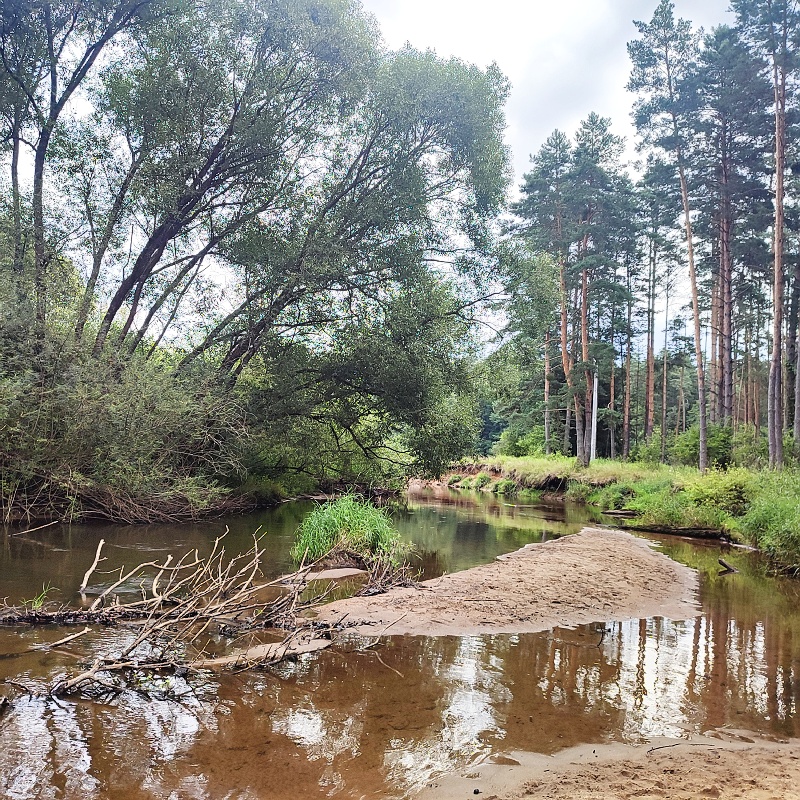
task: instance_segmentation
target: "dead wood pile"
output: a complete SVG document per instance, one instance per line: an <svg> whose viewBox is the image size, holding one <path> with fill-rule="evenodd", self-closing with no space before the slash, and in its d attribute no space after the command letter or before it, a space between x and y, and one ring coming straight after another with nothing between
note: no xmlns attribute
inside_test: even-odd
<svg viewBox="0 0 800 800"><path fill-rule="evenodd" d="M147 561L114 574L110 582L89 602L83 593L102 561L103 540L99 543L93 564L87 571L80 590L86 604L83 608L24 605L0 607L0 625L85 625L83 630L41 647L50 649L71 643L97 626L125 627L131 634L114 654L96 657L86 668L58 679L44 692L10 682L27 693L57 697L75 694L104 700L134 686L141 694L143 686L158 685L158 697L167 693L164 680L152 681L155 675L175 675L182 679L204 670L224 667L245 668L270 665L296 654L322 649L330 644L331 628L315 626L300 616L304 610L323 601L326 590L310 593L308 578L313 565L302 565L296 572L271 581L262 580L260 566L263 551L257 534L249 551L229 557L224 546L225 536L215 539L210 555L202 558L196 549L175 560L172 555L161 561ZM131 586L139 587L132 598ZM262 641L269 636L277 641Z"/></svg>

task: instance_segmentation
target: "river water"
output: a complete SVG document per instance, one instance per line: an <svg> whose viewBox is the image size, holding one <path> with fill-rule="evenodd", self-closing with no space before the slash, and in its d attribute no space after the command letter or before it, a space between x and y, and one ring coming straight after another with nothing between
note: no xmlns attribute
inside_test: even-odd
<svg viewBox="0 0 800 800"><path fill-rule="evenodd" d="M768 577L759 557L747 551L672 537L649 537L668 555L701 571L701 615L685 622L655 618L514 636L396 637L363 652L357 639L267 671L219 675L180 702L149 701L131 691L111 704L19 698L0 719L0 796L11 798L208 798L406 798L447 771L466 770L484 758L519 751L551 753L572 745L613 741L640 742L652 736L682 736L725 728L783 737L800 735L800 583ZM228 526L227 551L246 550L257 527L266 532L264 574L275 577L291 568L288 553L295 527L312 505L292 502L272 511L224 521L171 527L53 526L26 535L4 534L0 556L0 596L15 603L49 588L48 601L72 603L100 538L106 539L107 570L197 547L203 551ZM531 542L573 533L592 521L583 509L561 505L541 506L465 493L416 494L394 512L397 526L416 546L421 571L428 577L473 566ZM108 629L53 652L29 650L35 644L62 638L64 629L0 629L0 677L42 686L101 652L110 652L125 632ZM721 577L717 560L721 554L741 572ZM0 685L0 695L18 696L17 690Z"/></svg>

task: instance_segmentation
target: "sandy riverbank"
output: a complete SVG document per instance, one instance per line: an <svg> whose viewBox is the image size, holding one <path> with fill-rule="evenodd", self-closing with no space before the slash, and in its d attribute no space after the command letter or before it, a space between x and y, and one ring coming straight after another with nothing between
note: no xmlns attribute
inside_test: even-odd
<svg viewBox="0 0 800 800"><path fill-rule="evenodd" d="M714 732L711 736L695 737L685 741L662 739L637 747L620 744L585 745L560 752L554 756L514 753L498 757L461 774L448 776L432 784L416 796L416 800L455 800L473 796L476 790L484 800L623 800L666 798L670 800L703 800L708 797L726 800L800 800L800 740L778 742L752 739L745 734Z"/></svg>
<svg viewBox="0 0 800 800"><path fill-rule="evenodd" d="M683 620L699 613L696 601L697 579L694 571L669 559L644 540L622 531L586 528L578 534L540 544L533 544L499 558L495 562L428 581L414 588L396 589L376 597L357 597L331 603L321 608L317 619L330 623L345 617L349 623L358 623L357 631L370 635L463 635L489 633L525 633L595 622L659 616Z"/></svg>

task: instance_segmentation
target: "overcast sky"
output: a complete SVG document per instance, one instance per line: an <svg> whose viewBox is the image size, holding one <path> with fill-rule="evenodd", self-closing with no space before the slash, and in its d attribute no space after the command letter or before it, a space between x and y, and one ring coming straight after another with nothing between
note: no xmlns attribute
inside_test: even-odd
<svg viewBox="0 0 800 800"><path fill-rule="evenodd" d="M432 48L441 56L453 55L483 67L495 61L513 84L507 107L507 141L511 148L517 185L528 166L530 154L536 151L553 129L559 128L571 135L590 111L612 118L614 131L632 141L633 133L630 121L631 96L624 89L630 71L625 43L636 35L632 19L649 21L659 0L362 0L364 7L377 18L386 43L394 50L409 42L418 49ZM727 11L729 0L675 0L677 14L706 29L733 20Z"/></svg>

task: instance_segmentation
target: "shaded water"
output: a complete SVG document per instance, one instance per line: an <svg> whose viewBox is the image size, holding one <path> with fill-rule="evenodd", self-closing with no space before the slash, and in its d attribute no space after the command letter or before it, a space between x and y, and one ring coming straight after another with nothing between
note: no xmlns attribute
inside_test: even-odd
<svg viewBox="0 0 800 800"><path fill-rule="evenodd" d="M742 570L738 575L718 576L719 546L661 537L657 542L670 556L701 569L703 614L683 623L654 619L611 624L600 645L602 622L576 629L516 636L390 638L380 647L358 653L359 640L268 672L219 676L196 698L189 695L182 704L151 701L125 694L115 706L21 700L0 721L0 793L13 798L210 798L402 797L444 772L464 768L489 754L518 750L549 753L579 743L640 740L657 735L678 736L725 726L782 736L800 735L797 707L800 696L800 585L765 577L759 558L743 551L727 551L724 557ZM449 493L443 498L417 497L396 514L399 528L418 545L426 575L466 568L534 540L576 531L588 521L579 509L508 504L491 498ZM213 524L172 528L42 530L27 537L6 537L0 565L0 595L31 598L47 580L59 588L61 599L72 599L101 535L109 542L110 566L141 560L143 547L154 556L207 544L225 525ZM60 638L64 631L0 631L0 676L45 681L76 663L67 653L20 653L38 641ZM288 548L295 526L308 507L293 503L271 512L229 522L232 545L245 549L256 524L268 530L267 574L279 574L288 568ZM70 651L85 659L98 645L98 641L78 640ZM105 633L104 648L113 648L114 631Z"/></svg>

